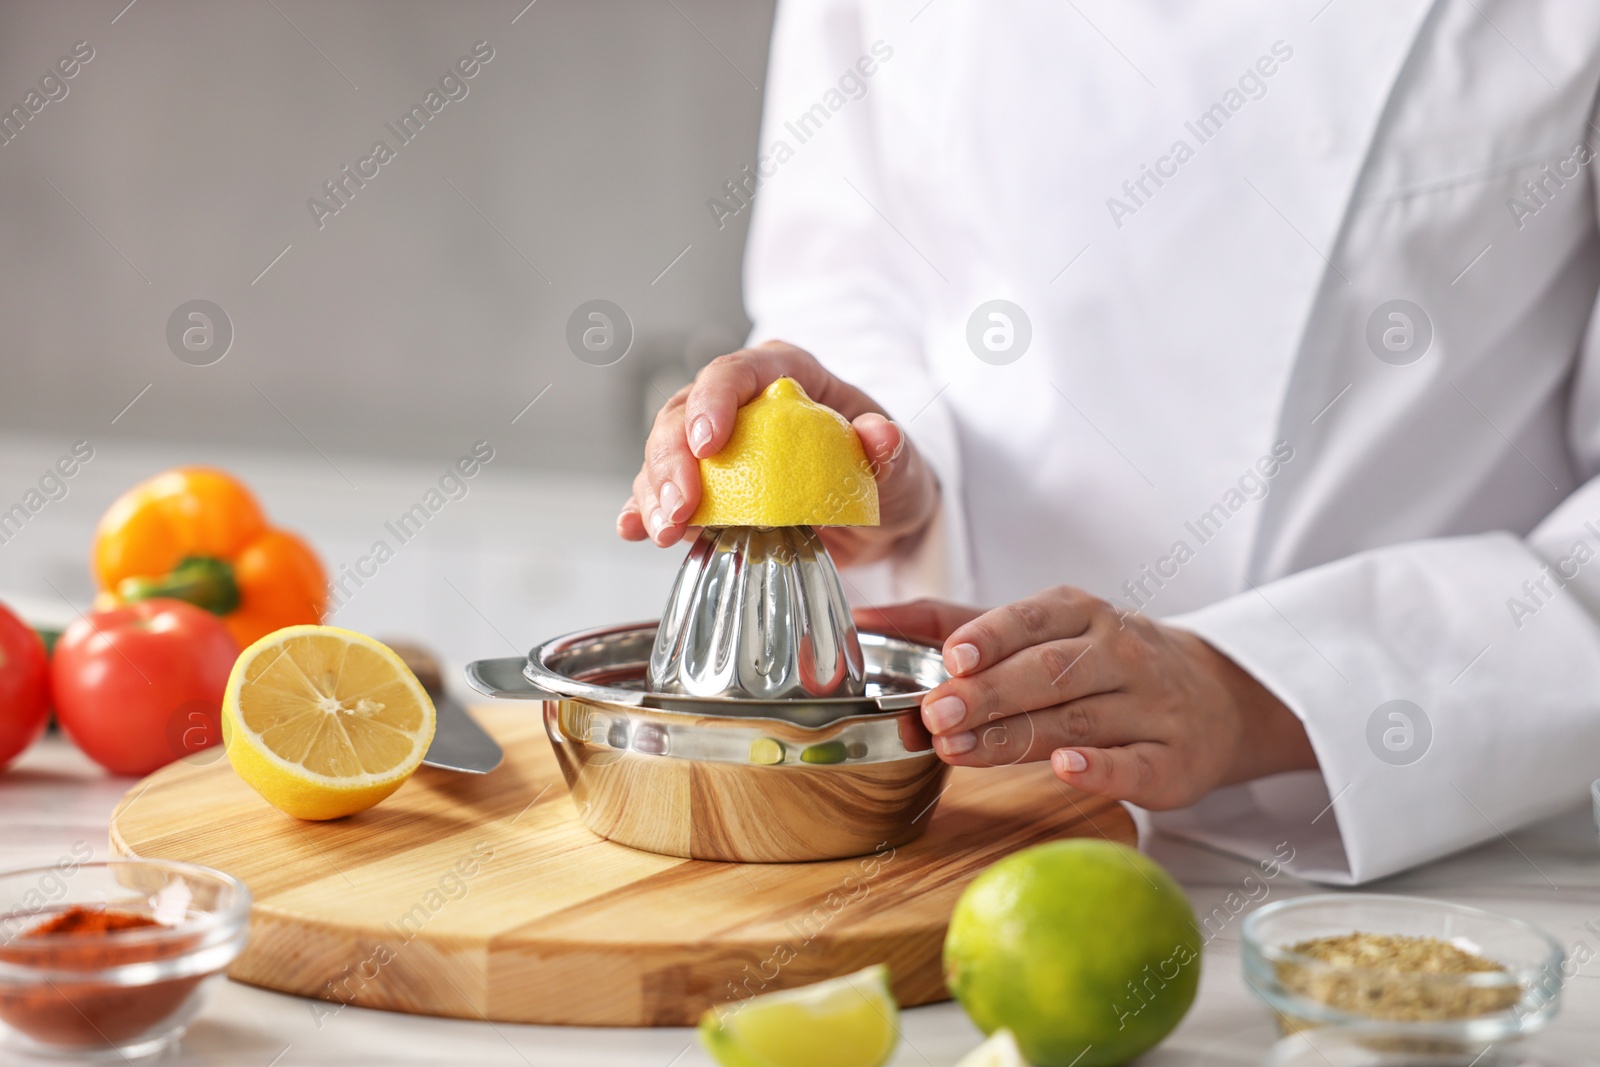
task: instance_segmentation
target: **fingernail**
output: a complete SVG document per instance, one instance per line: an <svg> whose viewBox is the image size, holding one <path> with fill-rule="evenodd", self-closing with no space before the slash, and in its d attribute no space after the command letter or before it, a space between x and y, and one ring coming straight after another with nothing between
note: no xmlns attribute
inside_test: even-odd
<svg viewBox="0 0 1600 1067"><path fill-rule="evenodd" d="M944 755L951 756L961 755L972 751L977 745L977 735L971 731L966 731L940 738L938 742Z"/></svg>
<svg viewBox="0 0 1600 1067"><path fill-rule="evenodd" d="M622 506L617 518L617 522L619 526L628 515L632 512L637 512L637 507L631 499Z"/></svg>
<svg viewBox="0 0 1600 1067"><path fill-rule="evenodd" d="M684 499L682 494L674 482L668 481L661 486L659 496L662 511L668 521L676 521L677 516Z"/></svg>
<svg viewBox="0 0 1600 1067"><path fill-rule="evenodd" d="M703 415L696 418L691 425L688 436L691 449L698 457L700 452L712 439L713 428L709 417Z"/></svg>
<svg viewBox="0 0 1600 1067"><path fill-rule="evenodd" d="M1087 769L1087 761L1083 754L1075 750L1065 749L1056 751L1053 755L1053 761L1056 771L1063 773L1080 773Z"/></svg>
<svg viewBox="0 0 1600 1067"><path fill-rule="evenodd" d="M889 458L889 462L893 462L899 458L904 451L907 443L907 436L904 430L896 423L891 420L889 424L896 429L899 439L897 444Z"/></svg>
<svg viewBox="0 0 1600 1067"><path fill-rule="evenodd" d="M966 705L958 696L946 695L928 704L923 710L924 722L930 731L940 733L958 725L966 716Z"/></svg>
<svg viewBox="0 0 1600 1067"><path fill-rule="evenodd" d="M953 672L957 674L965 674L973 670L977 667L980 657L979 648L969 643L964 643L954 646L949 653Z"/></svg>
<svg viewBox="0 0 1600 1067"><path fill-rule="evenodd" d="M665 520L661 508L657 508L652 511L648 521L648 525L652 538L659 539L662 528L666 525Z"/></svg>

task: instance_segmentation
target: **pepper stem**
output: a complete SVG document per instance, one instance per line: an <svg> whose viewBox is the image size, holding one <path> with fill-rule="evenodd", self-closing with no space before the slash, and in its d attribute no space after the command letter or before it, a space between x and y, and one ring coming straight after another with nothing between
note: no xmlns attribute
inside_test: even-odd
<svg viewBox="0 0 1600 1067"><path fill-rule="evenodd" d="M183 600L221 616L225 616L237 609L240 602L240 595L231 564L213 557L192 556L184 558L168 574L158 577L128 577L118 584L117 597L126 602L135 602L159 597Z"/></svg>

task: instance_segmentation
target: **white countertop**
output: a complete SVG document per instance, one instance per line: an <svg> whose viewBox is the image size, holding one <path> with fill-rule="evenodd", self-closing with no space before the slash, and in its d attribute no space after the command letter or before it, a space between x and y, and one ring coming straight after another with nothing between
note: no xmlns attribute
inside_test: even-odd
<svg viewBox="0 0 1600 1067"><path fill-rule="evenodd" d="M465 498L450 503L344 606L333 621L368 633L418 638L438 650L456 678L467 659L512 654L564 631L655 616L665 601L681 554L618 542L611 531L627 480L539 475L498 462L475 477ZM68 497L49 504L0 550L0 598L32 618L71 617L92 595L85 562L94 521L119 491L165 466L203 461L236 471L254 486L274 521L309 535L331 570L354 561L439 478L451 456L432 464L400 464L300 455L120 443L106 448L72 481ZM425 1018L351 1008L320 1020L308 1001L229 982L219 984L172 1062L247 1067L382 1064L564 1064L687 1067L711 1063L689 1030L582 1030ZM1536 921L1572 948L1583 942L1596 957L1578 970L1551 1035L1600 1059L1600 839L1587 809L1566 815L1370 888L1457 901ZM109 777L53 735L0 775L0 869L53 863L80 840L105 857L109 813L131 781ZM1238 916L1223 926L1206 947L1200 995L1180 1030L1142 1062L1160 1067L1257 1064L1276 1038L1273 1022L1239 977ZM1255 865L1159 836L1144 846L1183 883L1202 917L1239 892ZM948 1004L906 1011L895 1067L943 1067L954 1063L981 1038L957 1006ZM64 442L0 438L0 488L13 500L54 459ZM1284 874L1272 881L1268 900L1319 890Z"/></svg>
<svg viewBox="0 0 1600 1067"><path fill-rule="evenodd" d="M526 1026L419 1017L347 1007L330 1018L302 999L229 982L216 984L203 1013L167 1064L243 1067L348 1067L359 1064L443 1064L689 1067L712 1063L688 1029L607 1030ZM1549 1032L1549 1043L1586 1052L1600 1064L1600 847L1592 814L1584 807L1484 846L1370 887L1378 891L1422 895L1478 906L1537 922L1573 949L1581 941L1596 955L1568 984L1563 1012ZM52 863L81 841L92 845L97 859L107 856L106 826L112 808L132 780L108 777L57 736L35 745L0 781L0 866L15 867ZM1201 1067L1258 1064L1277 1036L1267 1013L1240 978L1238 931L1243 912L1217 931L1205 948L1200 994L1186 1020L1170 1039L1140 1062L1147 1067ZM1246 861L1213 853L1158 835L1144 846L1183 883L1199 915L1211 914L1256 868ZM956 1062L981 1036L954 1003L905 1011L902 1042L892 1063L897 1067L946 1067ZM1281 874L1261 902L1318 890Z"/></svg>

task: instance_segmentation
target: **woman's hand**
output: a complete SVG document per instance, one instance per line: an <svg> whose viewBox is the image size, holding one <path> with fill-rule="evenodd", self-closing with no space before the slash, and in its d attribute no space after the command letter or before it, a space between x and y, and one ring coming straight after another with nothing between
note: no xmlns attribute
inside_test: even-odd
<svg viewBox="0 0 1600 1067"><path fill-rule="evenodd" d="M1256 680L1197 636L1118 609L1080 590L1062 586L987 612L931 600L855 612L859 627L942 641L944 664L954 677L925 696L921 714L941 758L954 765L984 766L1050 759L1055 776L1079 789L1159 810L1189 805L1215 788L1281 772L1318 766L1312 748L1299 719Z"/></svg>
<svg viewBox="0 0 1600 1067"><path fill-rule="evenodd" d="M938 483L904 433L868 395L828 373L809 352L774 341L717 358L701 371L694 382L673 396L659 412L645 447L645 460L617 522L618 533L628 541L650 539L662 547L677 543L689 530L686 522L700 503L699 458L714 455L731 437L736 409L753 399L777 378L786 376L798 382L812 399L849 417L862 442L878 483L881 525L873 528L824 528L819 532L839 565L868 562L888 556L898 544L918 536L930 522L938 502Z"/></svg>

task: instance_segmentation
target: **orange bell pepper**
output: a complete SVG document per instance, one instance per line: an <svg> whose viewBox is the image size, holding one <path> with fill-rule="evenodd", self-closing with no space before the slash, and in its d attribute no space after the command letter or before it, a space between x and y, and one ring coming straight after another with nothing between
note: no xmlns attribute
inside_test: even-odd
<svg viewBox="0 0 1600 1067"><path fill-rule="evenodd" d="M125 603L158 597L182 599L220 615L241 648L286 625L321 622L327 596L325 572L312 550L297 536L269 526L255 497L234 477L212 468L178 468L158 475L131 488L113 503L98 524L90 564L102 592L101 602Z"/></svg>

